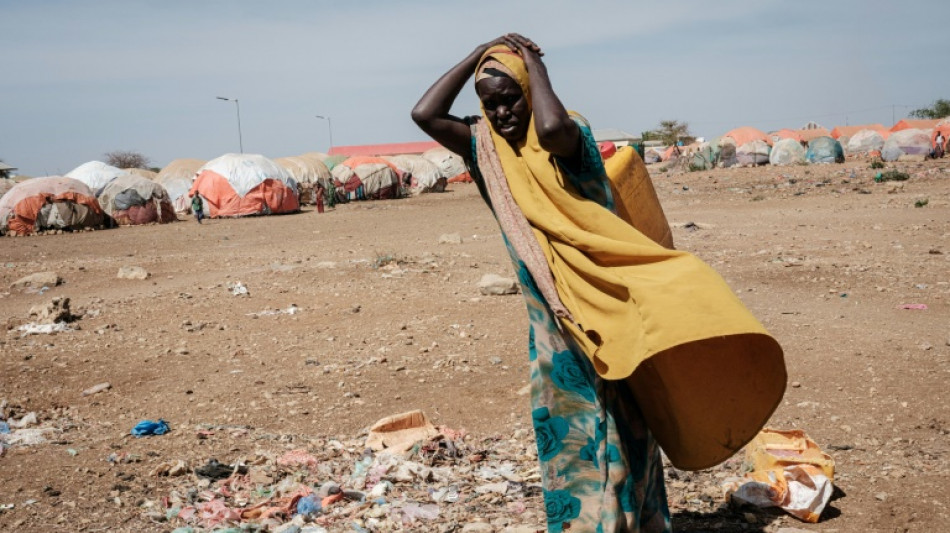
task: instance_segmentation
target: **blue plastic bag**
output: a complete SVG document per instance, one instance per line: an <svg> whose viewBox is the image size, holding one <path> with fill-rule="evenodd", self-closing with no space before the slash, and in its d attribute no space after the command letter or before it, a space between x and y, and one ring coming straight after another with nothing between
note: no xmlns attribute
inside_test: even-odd
<svg viewBox="0 0 950 533"><path fill-rule="evenodd" d="M162 435L170 431L170 428L164 420L160 419L157 422L149 420L144 420L140 422L131 430L131 434L137 437L157 435Z"/></svg>

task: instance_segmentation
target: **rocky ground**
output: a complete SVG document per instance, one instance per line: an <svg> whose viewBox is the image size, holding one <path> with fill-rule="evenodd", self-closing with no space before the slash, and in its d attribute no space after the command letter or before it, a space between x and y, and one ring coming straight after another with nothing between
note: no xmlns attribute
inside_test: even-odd
<svg viewBox="0 0 950 533"><path fill-rule="evenodd" d="M0 460L0 531L169 531L226 522L290 531L534 531L544 528L527 395L526 318L519 295L485 296L476 287L483 274L513 275L496 226L472 185L455 185L447 193L402 200L344 205L323 215L308 210L296 215L174 224L0 240L0 317L7 327L0 337L0 417L11 426ZM679 248L694 252L717 269L784 346L791 384L770 426L803 429L837 460L836 495L818 524L804 524L779 512L724 505L719 483L741 472L741 455L714 470L691 473L667 469L669 499L677 531L940 531L950 519L950 407L947 390L950 343L950 162L898 164L910 179L877 183L866 161L842 165L679 172L659 166L652 171ZM389 464L364 455L365 429L381 417L419 408L444 429L445 437ZM294 495L324 506L311 522L283 525ZM73 318L66 331L29 334L19 328L65 313ZM160 436L134 438L129 431L143 419L166 421L172 431ZM52 271L62 282L56 286L10 287L25 275ZM238 520L215 501L262 510L254 520ZM229 467L224 476L199 476L212 458Z"/></svg>

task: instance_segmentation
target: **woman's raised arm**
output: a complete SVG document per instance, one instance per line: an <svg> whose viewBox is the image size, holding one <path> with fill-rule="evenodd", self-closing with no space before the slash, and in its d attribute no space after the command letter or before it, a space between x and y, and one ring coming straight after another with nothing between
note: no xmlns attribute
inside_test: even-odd
<svg viewBox="0 0 950 533"><path fill-rule="evenodd" d="M438 79L426 92L412 110L411 115L414 122L425 132L435 140L450 150L466 158L470 158L471 134L469 127L461 118L451 115L451 107L467 81L471 78L483 53L495 44L507 44L503 36L490 42L480 45L464 59Z"/></svg>

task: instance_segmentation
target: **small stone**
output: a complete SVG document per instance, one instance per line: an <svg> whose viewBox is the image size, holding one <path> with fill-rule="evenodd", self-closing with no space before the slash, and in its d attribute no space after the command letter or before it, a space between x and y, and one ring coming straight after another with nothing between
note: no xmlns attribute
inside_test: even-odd
<svg viewBox="0 0 950 533"><path fill-rule="evenodd" d="M61 284L63 280L55 272L49 271L32 274L19 279L14 282L10 285L11 290L30 291L39 291L40 289L53 287Z"/></svg>
<svg viewBox="0 0 950 533"><path fill-rule="evenodd" d="M127 279L142 280L146 279L151 275L144 268L137 266L122 266L117 273L117 279Z"/></svg>
<svg viewBox="0 0 950 533"><path fill-rule="evenodd" d="M111 388L111 383L107 382L103 382L82 391L81 396L88 396L96 394L107 390Z"/></svg>
<svg viewBox="0 0 950 533"><path fill-rule="evenodd" d="M799 388L801 387L801 383L797 381L794 381L790 383L790 386L794 388Z"/></svg>
<svg viewBox="0 0 950 533"><path fill-rule="evenodd" d="M485 274L478 283L479 291L485 295L497 295L518 294L518 286L517 281L494 274Z"/></svg>
<svg viewBox="0 0 950 533"><path fill-rule="evenodd" d="M882 502L886 501L888 498L888 493L884 492L880 492L875 494L875 499Z"/></svg>

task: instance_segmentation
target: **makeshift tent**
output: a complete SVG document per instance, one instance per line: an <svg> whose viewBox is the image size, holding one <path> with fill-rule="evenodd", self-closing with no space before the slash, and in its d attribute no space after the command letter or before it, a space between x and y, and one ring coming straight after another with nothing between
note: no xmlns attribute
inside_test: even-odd
<svg viewBox="0 0 950 533"><path fill-rule="evenodd" d="M826 136L830 137L830 133L827 129L818 127L820 128L802 129L797 131L801 139L807 142L809 142L817 138Z"/></svg>
<svg viewBox="0 0 950 533"><path fill-rule="evenodd" d="M436 164L439 168L442 175L448 183L471 182L473 181L468 171L462 158L458 155L443 147L438 147L425 151L422 156Z"/></svg>
<svg viewBox="0 0 950 533"><path fill-rule="evenodd" d="M136 175L147 179L154 180L158 177L158 173L150 170L139 168L125 168L124 171L130 174Z"/></svg>
<svg viewBox="0 0 950 533"><path fill-rule="evenodd" d="M405 187L405 178L409 177L408 192L413 195L431 192L444 192L447 180L442 175L439 168L431 161L419 155L398 155L383 157L394 164L403 176L403 183Z"/></svg>
<svg viewBox="0 0 950 533"><path fill-rule="evenodd" d="M396 166L387 160L376 157L352 157L335 166L331 172L336 186L346 192L348 200L385 199L399 197L401 176Z"/></svg>
<svg viewBox="0 0 950 533"><path fill-rule="evenodd" d="M810 163L843 163L845 159L843 149L838 141L829 136L821 136L809 141L806 153L806 160Z"/></svg>
<svg viewBox="0 0 950 533"><path fill-rule="evenodd" d="M854 136L857 133L863 130L871 130L880 132L887 131L887 128L880 124L868 124L864 125L858 125L838 126L831 130L829 134L832 138L837 139L843 144L845 143L839 140L843 136L850 138Z"/></svg>
<svg viewBox="0 0 950 533"><path fill-rule="evenodd" d="M801 134L797 131L789 129L782 129L777 131L776 131L769 134L770 139L773 141L773 145L782 139L792 139L800 142L804 140Z"/></svg>
<svg viewBox="0 0 950 533"><path fill-rule="evenodd" d="M166 190L176 212L182 214L187 214L191 212L191 202L188 194L199 169L207 162L197 159L176 159L161 169L156 179Z"/></svg>
<svg viewBox="0 0 950 533"><path fill-rule="evenodd" d="M136 225L152 223L167 223L177 221L173 205L165 188L159 183L137 175L127 174L110 181L101 191L98 195L98 200L104 212L113 218L118 225Z"/></svg>
<svg viewBox="0 0 950 533"><path fill-rule="evenodd" d="M295 181L285 169L270 159L258 154L232 154L224 155L206 163L201 169L189 192L199 192L205 201L209 216L214 217L226 217L275 214L299 211L298 187Z"/></svg>
<svg viewBox="0 0 950 533"><path fill-rule="evenodd" d="M17 184L12 179L4 178L0 178L0 197L1 197L14 186Z"/></svg>
<svg viewBox="0 0 950 533"><path fill-rule="evenodd" d="M341 155L331 155L333 156L328 156L323 159L324 164L326 165L328 169L332 171L333 168L338 164L346 160L349 156Z"/></svg>
<svg viewBox="0 0 950 533"><path fill-rule="evenodd" d="M645 150L644 161L647 164L652 164L657 163L662 161L662 153L658 149L654 147L650 147Z"/></svg>
<svg viewBox="0 0 950 533"><path fill-rule="evenodd" d="M735 146L740 147L752 141L759 140L771 145L771 139L767 134L755 128L746 126L731 130L722 136L721 142L728 138L733 140Z"/></svg>
<svg viewBox="0 0 950 533"><path fill-rule="evenodd" d="M725 168L731 167L737 164L736 146L731 138L720 138L720 148L718 166Z"/></svg>
<svg viewBox="0 0 950 533"><path fill-rule="evenodd" d="M931 134L931 143L934 148L936 147L936 138L938 134L942 134L944 141L945 146L948 138L950 138L950 122L938 124L932 131Z"/></svg>
<svg viewBox="0 0 950 533"><path fill-rule="evenodd" d="M891 132L895 132L910 129L931 130L941 123L941 119L902 119L893 125L890 129Z"/></svg>
<svg viewBox="0 0 950 533"><path fill-rule="evenodd" d="M315 204L314 187L318 182L322 182L325 188L331 178L331 174L322 160L314 156L302 155L274 159L274 161L288 171L297 183L299 188L301 204Z"/></svg>
<svg viewBox="0 0 950 533"><path fill-rule="evenodd" d="M932 140L929 132L921 129L903 129L892 133L885 142L881 152L883 161L914 160L921 160L927 157L931 153L932 147Z"/></svg>
<svg viewBox="0 0 950 533"><path fill-rule="evenodd" d="M0 198L0 233L10 233L18 235L24 235L48 229L62 229L73 230L102 225L104 220L103 212L93 192L86 184L71 178L52 176L31 179L17 184Z"/></svg>
<svg viewBox="0 0 950 533"><path fill-rule="evenodd" d="M129 173L123 170L98 161L90 161L77 167L65 175L67 177L78 180L85 184L92 190L96 192L100 190L111 180Z"/></svg>
<svg viewBox="0 0 950 533"><path fill-rule="evenodd" d="M714 168L718 162L719 156L719 149L718 138L712 141L702 143L697 150L690 155L690 167L695 170L708 170Z"/></svg>
<svg viewBox="0 0 950 533"><path fill-rule="evenodd" d="M769 162L773 165L780 166L800 164L806 162L806 151L799 141L793 138L783 138L774 144L769 155Z"/></svg>
<svg viewBox="0 0 950 533"><path fill-rule="evenodd" d="M873 152L879 152L884 146L885 140L880 131L870 129L866 129L855 132L847 142L847 153L864 155Z"/></svg>
<svg viewBox="0 0 950 533"><path fill-rule="evenodd" d="M322 162L326 160L328 156L328 154L321 152L308 152L302 155L302 157L314 158L319 160Z"/></svg>
<svg viewBox="0 0 950 533"><path fill-rule="evenodd" d="M737 164L745 166L756 166L769 163L770 146L765 140L754 140L745 143L737 148L736 153Z"/></svg>

